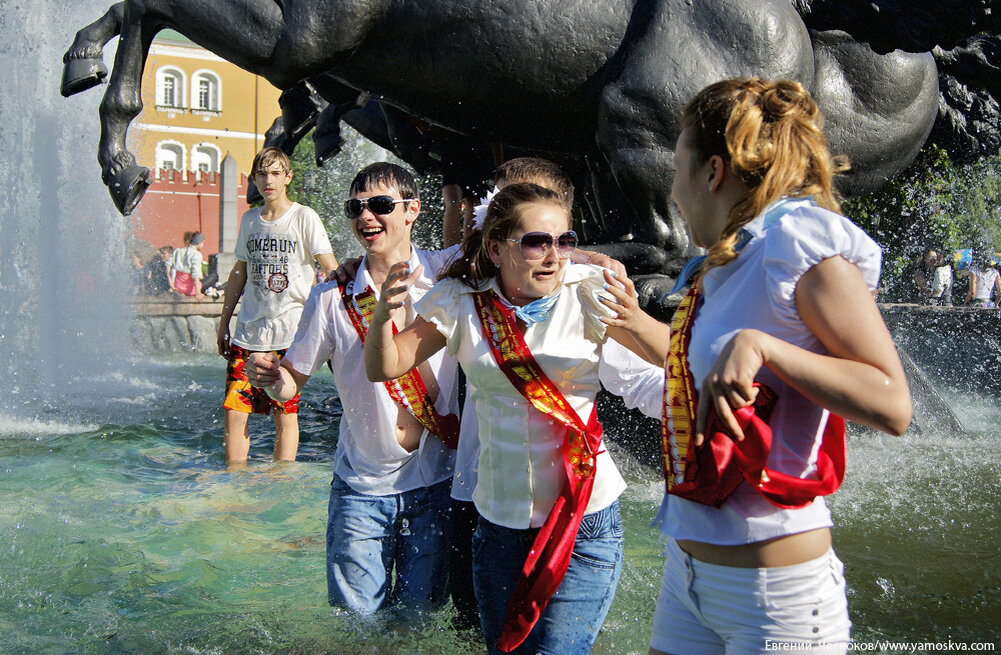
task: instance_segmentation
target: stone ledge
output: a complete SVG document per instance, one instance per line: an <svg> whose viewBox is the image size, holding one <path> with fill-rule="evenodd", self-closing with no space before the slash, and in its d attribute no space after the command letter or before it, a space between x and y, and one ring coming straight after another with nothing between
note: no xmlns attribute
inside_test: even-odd
<svg viewBox="0 0 1001 655"><path fill-rule="evenodd" d="M221 298L217 300L211 299L199 301L191 297L167 294L156 296L137 295L130 298L130 306L133 316L141 317L146 316L202 316L217 317L221 314L223 303Z"/></svg>

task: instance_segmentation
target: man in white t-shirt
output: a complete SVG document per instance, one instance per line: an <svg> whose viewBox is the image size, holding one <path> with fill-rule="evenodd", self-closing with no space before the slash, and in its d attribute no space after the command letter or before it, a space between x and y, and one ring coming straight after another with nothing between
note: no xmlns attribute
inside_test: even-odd
<svg viewBox="0 0 1001 655"><path fill-rule="evenodd" d="M445 601L448 572L450 488L455 444L458 438L456 361L442 350L415 371L420 375L386 383L371 383L364 372L362 343L370 313L392 264L408 260L411 270L424 269L392 317L400 329L413 319L413 304L433 286L437 273L447 265L459 248L430 252L411 247L411 229L421 210L414 178L403 168L384 162L365 167L352 182L345 212L353 233L366 252L351 280L318 284L310 294L294 341L281 360L273 354L253 354L247 362L247 374L253 386L265 388L270 397L281 403L297 395L311 375L329 360L343 408L330 493L327 529L327 574L329 603L367 615L392 604L413 612L439 606Z"/></svg>
<svg viewBox="0 0 1001 655"><path fill-rule="evenodd" d="M297 416L299 395L283 403L275 402L262 391L250 386L245 371L246 358L253 352L274 352L279 358L292 342L305 303L315 279L314 260L328 274L337 267L328 236L316 212L289 199L285 190L293 178L288 157L279 149L267 146L256 155L252 169L252 179L264 198L265 206L247 211L241 219L236 248L236 262L226 285L218 336L218 352L228 360L226 391L224 403L224 450L228 466L240 466L246 463L250 446L248 419L250 413L273 414L275 429L274 460L295 460L299 438ZM230 336L230 323L235 307L243 298L234 331Z"/></svg>

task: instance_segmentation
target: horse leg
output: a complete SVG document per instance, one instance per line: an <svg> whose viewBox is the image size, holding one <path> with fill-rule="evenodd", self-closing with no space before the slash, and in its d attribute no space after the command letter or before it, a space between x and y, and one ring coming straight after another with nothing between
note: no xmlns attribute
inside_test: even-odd
<svg viewBox="0 0 1001 655"><path fill-rule="evenodd" d="M142 16L136 16L132 4L126 4L113 70L109 80L109 85L100 105L101 135L98 158L102 171L102 179L108 187L115 205L123 215L128 215L143 196L150 183L148 169L137 164L134 155L124 146L128 125L142 110L141 91L141 79L146 57L154 35L160 29L160 25L144 21Z"/></svg>
<svg viewBox="0 0 1001 655"><path fill-rule="evenodd" d="M340 125L345 114L363 107L369 98L368 94L346 85L327 74L309 78L310 83L328 104L322 108L316 119L316 126L313 135L316 166L322 166L341 151L346 143L341 133Z"/></svg>
<svg viewBox="0 0 1001 655"><path fill-rule="evenodd" d="M275 73L275 69L268 64L268 59L284 28L278 4L266 1L186 0L167 3L150 0L125 0L120 29L120 37L113 70L100 109L102 131L98 156L104 180L118 209L124 214L130 213L150 185L148 169L138 165L133 154L126 149L125 140L128 126L141 110L141 78L146 58L154 35L162 28L174 28L204 44L211 44L212 51L251 71ZM296 74L292 70L287 77Z"/></svg>
<svg viewBox="0 0 1001 655"><path fill-rule="evenodd" d="M120 32L124 11L124 2L119 2L111 6L101 18L78 31L73 43L63 57L64 66L60 92L66 97L93 87L101 83L109 72L104 64L102 55L104 45Z"/></svg>
<svg viewBox="0 0 1001 655"><path fill-rule="evenodd" d="M911 163L925 142L939 112L938 70L931 53L909 53L899 50L886 54L878 54L867 44L854 41L845 32L812 32L816 69L815 86L810 91L825 117L824 130L831 153L846 156L852 169L836 178L838 190L846 196L862 194L879 187Z"/></svg>

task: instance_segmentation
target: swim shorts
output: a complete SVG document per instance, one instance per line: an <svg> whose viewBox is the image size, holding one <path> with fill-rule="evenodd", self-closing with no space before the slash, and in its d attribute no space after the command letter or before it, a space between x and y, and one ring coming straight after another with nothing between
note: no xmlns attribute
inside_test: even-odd
<svg viewBox="0 0 1001 655"><path fill-rule="evenodd" d="M296 395L291 399L283 403L271 399L263 389L252 387L249 382L245 370L246 359L254 352L266 352L264 351L250 351L235 345L230 345L228 359L226 382L226 390L223 408L246 413L269 414L273 411L288 414L297 414L300 395ZM265 351L275 353L280 359L287 350Z"/></svg>

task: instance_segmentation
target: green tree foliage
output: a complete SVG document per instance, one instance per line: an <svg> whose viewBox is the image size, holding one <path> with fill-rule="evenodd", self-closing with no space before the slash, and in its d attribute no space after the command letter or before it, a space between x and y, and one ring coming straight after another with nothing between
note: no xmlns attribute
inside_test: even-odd
<svg viewBox="0 0 1001 655"><path fill-rule="evenodd" d="M900 301L909 299L912 285L911 276L913 266L928 248L950 252L974 246L1001 252L1001 156L984 158L972 164L961 166L954 164L944 150L934 145L923 151L908 172L893 180L877 191L842 203L843 211L871 235L884 248L884 258L881 300Z"/></svg>

